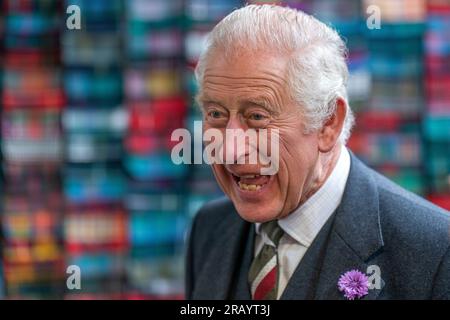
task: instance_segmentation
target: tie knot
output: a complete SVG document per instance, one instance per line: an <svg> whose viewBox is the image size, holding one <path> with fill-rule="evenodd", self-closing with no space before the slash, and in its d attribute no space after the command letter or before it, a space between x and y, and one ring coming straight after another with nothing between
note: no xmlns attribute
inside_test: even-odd
<svg viewBox="0 0 450 320"><path fill-rule="evenodd" d="M274 220L267 222L263 223L261 227L271 241L277 246L283 234L283 231L276 220Z"/></svg>

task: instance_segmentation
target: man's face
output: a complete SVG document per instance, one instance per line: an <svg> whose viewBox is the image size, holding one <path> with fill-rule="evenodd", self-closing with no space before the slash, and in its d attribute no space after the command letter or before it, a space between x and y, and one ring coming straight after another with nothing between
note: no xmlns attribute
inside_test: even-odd
<svg viewBox="0 0 450 320"><path fill-rule="evenodd" d="M287 60L284 56L242 53L228 59L224 58L219 54L211 58L205 70L202 90L199 97L204 114L203 131L211 128L220 129L225 138L226 129L267 129L269 136L273 138L273 129L279 129L279 170L275 175L260 176L262 165L259 160L256 164L220 164L212 164L215 176L222 189L230 198L242 218L252 222L262 222L282 218L296 209L313 187L315 171L319 153L317 135L313 133L305 135L301 107L289 99L286 75Z"/></svg>

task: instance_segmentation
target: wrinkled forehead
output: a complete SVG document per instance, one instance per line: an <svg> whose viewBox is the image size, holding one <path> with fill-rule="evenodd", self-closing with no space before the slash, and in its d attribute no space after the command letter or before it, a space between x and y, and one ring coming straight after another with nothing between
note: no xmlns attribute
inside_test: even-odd
<svg viewBox="0 0 450 320"><path fill-rule="evenodd" d="M210 70L218 71L220 69L224 71L241 73L245 72L249 73L253 71L255 72L265 71L270 73L274 71L285 71L289 56L289 54L262 44L257 46L246 46L236 44L226 47L220 46L210 49L207 57L205 60L205 71Z"/></svg>
<svg viewBox="0 0 450 320"><path fill-rule="evenodd" d="M225 104L234 104L238 101L251 101L261 105L270 105L272 109L280 110L289 100L288 92L289 92L286 74L287 58L279 55L264 53L256 55L249 51L233 55L226 56L219 53L211 57L205 66L202 83L200 85L198 97L198 102L207 101L223 102Z"/></svg>

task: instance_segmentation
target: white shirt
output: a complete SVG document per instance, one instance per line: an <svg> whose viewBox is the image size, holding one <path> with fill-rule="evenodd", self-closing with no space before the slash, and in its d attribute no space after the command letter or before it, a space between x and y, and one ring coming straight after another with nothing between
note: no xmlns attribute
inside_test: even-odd
<svg viewBox="0 0 450 320"><path fill-rule="evenodd" d="M278 292L278 299L280 298L289 280L309 247L321 229L339 205L341 201L347 181L350 168L350 156L347 148L343 146L334 169L323 185L303 204L292 213L284 218L278 220L279 225L283 229L285 233L280 240L278 250L279 285ZM273 245L264 232L260 228L261 223L256 223L255 256L259 253L265 243Z"/></svg>

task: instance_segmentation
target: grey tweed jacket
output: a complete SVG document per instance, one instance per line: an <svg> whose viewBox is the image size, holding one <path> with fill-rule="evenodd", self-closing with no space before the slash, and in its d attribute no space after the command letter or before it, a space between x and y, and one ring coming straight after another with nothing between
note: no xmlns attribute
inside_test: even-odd
<svg viewBox="0 0 450 320"><path fill-rule="evenodd" d="M351 167L345 191L340 205L321 230L300 262L280 299L346 299L336 285L342 273L355 269L371 275L372 287L363 299L450 299L450 216L448 211L439 208L396 185L366 166L351 153ZM251 299L247 276L253 253L255 234L254 225L241 219L230 200L224 198L206 204L198 213L192 225L186 256L186 299Z"/></svg>

